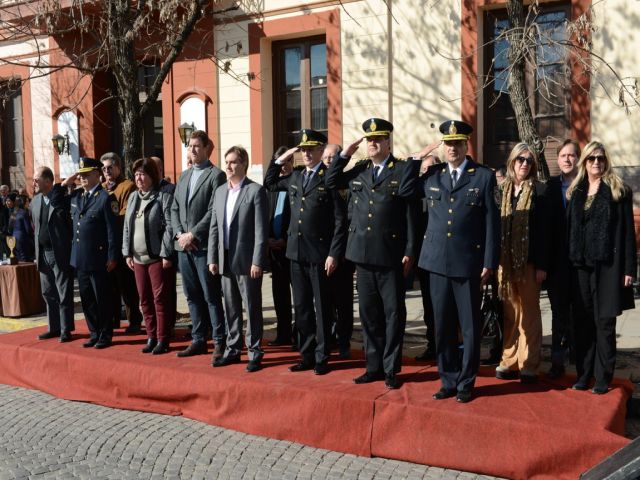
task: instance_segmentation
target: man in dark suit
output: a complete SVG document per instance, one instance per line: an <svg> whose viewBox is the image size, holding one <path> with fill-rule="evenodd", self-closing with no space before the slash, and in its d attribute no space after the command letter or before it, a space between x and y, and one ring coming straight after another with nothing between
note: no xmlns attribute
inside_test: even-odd
<svg viewBox="0 0 640 480"><path fill-rule="evenodd" d="M299 144L271 162L265 178L265 186L274 191L288 191L291 205L291 220L286 254L291 263L292 281L296 321L299 337L300 362L288 368L293 372L313 369L315 374L323 375L329 372L328 362L330 351L329 343L332 319L329 280L344 252L346 240L346 207L338 192L326 187L326 166L320 161L327 139L323 134L309 129L301 129ZM280 178L281 164L299 149L302 153L305 169L284 178Z"/></svg>
<svg viewBox="0 0 640 480"><path fill-rule="evenodd" d="M175 249L178 253L178 262L193 327L191 332L192 342L186 349L177 354L181 357L185 357L207 353L207 337L210 324L215 345L213 359L221 358L224 352L226 332L222 305L220 275L209 275L207 264L207 251L209 230L211 219L211 203L214 191L226 181L226 174L209 162L208 155L212 148L212 142L204 131L193 131L189 142L188 153L194 165L183 172L176 186L172 208L171 221L176 240Z"/></svg>
<svg viewBox="0 0 640 480"><path fill-rule="evenodd" d="M70 264L76 268L79 289L83 311L90 331L90 339L82 345L86 348L94 347L98 349L106 348L111 345L113 331L112 314L112 297L108 282L108 273L115 269L120 253L117 249L121 242L117 237L118 230L116 217L119 207L117 200L100 185L100 175L102 164L93 158L80 158L78 173L66 179L62 186L66 188L74 184L76 177L80 178L81 188L75 190L70 197L72 224L75 232L73 237Z"/></svg>
<svg viewBox="0 0 640 480"><path fill-rule="evenodd" d="M399 388L400 382L395 375L400 371L403 338L406 321L405 290L405 277L412 267L416 252L414 218L409 198L412 194L403 181L408 164L393 157L390 148L390 136L394 125L381 118L371 118L363 123L364 136L352 143L336 157L327 173L327 186L331 189L350 188L351 221L348 230L346 258L356 263L360 314L365 338L366 372L353 380L357 385L384 379L385 386L390 389ZM348 171L344 170L351 157L366 137L368 158L357 163Z"/></svg>
<svg viewBox="0 0 640 480"><path fill-rule="evenodd" d="M499 213L494 198L496 183L495 174L489 169L476 163L466 155L472 127L464 122L451 120L440 125L446 166L429 169L426 176L418 181L419 191L427 199L428 221L418 266L430 272L429 282L435 320L437 360L442 387L433 397L438 400L456 396L458 403L470 402L480 360L481 318L480 307L481 287L490 277L497 266L499 257ZM417 176L421 158L436 149L440 142L425 148L414 160L409 173ZM458 325L463 339L463 353L459 350ZM455 311L458 317L455 322Z"/></svg>
<svg viewBox="0 0 640 480"><path fill-rule="evenodd" d="M566 215L567 200L566 193L569 186L575 178L577 173L577 164L581 153L579 144L575 140L567 139L559 146L557 161L562 174L550 178L547 185L552 217L551 221L552 231L551 236L554 242L554 259L550 264L547 281L547 288L552 314L552 333L551 366L548 376L553 379L561 377L565 372L564 362L570 336L571 314L571 268L566 238L567 234Z"/></svg>
<svg viewBox="0 0 640 480"><path fill-rule="evenodd" d="M248 314L248 322L246 340L249 361L246 370L250 372L258 371L261 367L263 352L260 345L263 334L262 291L262 275L266 263L268 228L268 207L265 188L245 177L250 163L246 149L234 145L225 154L225 161L228 184L220 187L215 192L212 203L213 209L209 233L208 254L208 269L212 276L222 275L222 284L228 333L224 355L213 362L213 367L220 367L239 362L242 348L243 319L242 306L244 301Z"/></svg>
<svg viewBox="0 0 640 480"><path fill-rule="evenodd" d="M288 192L284 191L268 192L270 215L268 248L272 281L272 293L277 322L276 329L276 338L268 343L269 346L275 346L290 345L295 342L292 330L292 303L290 263L286 256L287 234L290 224L291 210ZM283 161L280 177L289 176L293 170L293 156ZM286 151L286 147L280 147L273 157L277 158Z"/></svg>
<svg viewBox="0 0 640 480"><path fill-rule="evenodd" d="M72 340L71 333L74 329L73 273L70 264L70 256L72 241L72 230L69 199L66 195L66 190L60 184L54 184L54 175L49 167L41 167L34 174L34 188L38 191L30 205L31 215L35 229L35 243L36 261L40 277L42 294L47 306L48 331L38 336L39 340L60 337L59 341L63 343Z"/></svg>

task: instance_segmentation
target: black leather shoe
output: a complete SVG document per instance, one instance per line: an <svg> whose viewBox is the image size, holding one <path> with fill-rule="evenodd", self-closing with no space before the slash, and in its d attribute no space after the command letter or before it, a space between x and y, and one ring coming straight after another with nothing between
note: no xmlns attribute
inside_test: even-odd
<svg viewBox="0 0 640 480"><path fill-rule="evenodd" d="M457 392L456 397L457 402L462 403L467 403L471 401L472 399L472 392L469 390L465 390Z"/></svg>
<svg viewBox="0 0 640 480"><path fill-rule="evenodd" d="M537 375L525 374L521 374L520 377L520 382L523 384L535 384L539 381Z"/></svg>
<svg viewBox="0 0 640 480"><path fill-rule="evenodd" d="M60 332L54 332L48 331L37 336L39 340L44 340L49 339L56 338L60 336Z"/></svg>
<svg viewBox="0 0 640 480"><path fill-rule="evenodd" d="M113 343L109 340L99 340L99 341L95 343L94 348L97 349L104 349L110 347L112 344Z"/></svg>
<svg viewBox="0 0 640 480"><path fill-rule="evenodd" d="M157 339L149 338L144 348L142 348L141 352L146 354L147 353L151 353L154 349L158 343Z"/></svg>
<svg viewBox="0 0 640 480"><path fill-rule="evenodd" d="M248 362L246 369L247 372L251 373L259 371L262 367L261 362L260 360L252 360Z"/></svg>
<svg viewBox="0 0 640 480"><path fill-rule="evenodd" d="M353 383L358 384L364 384L382 380L384 379L384 375L381 373L376 373L366 372L360 376L353 379Z"/></svg>
<svg viewBox="0 0 640 480"><path fill-rule="evenodd" d="M124 333L127 334L139 334L141 331L141 325L132 325L130 324L129 326L125 328Z"/></svg>
<svg viewBox="0 0 640 480"><path fill-rule="evenodd" d="M547 377L550 379L558 379L565 375L565 370L564 366L560 365L552 365L548 373L547 372Z"/></svg>
<svg viewBox="0 0 640 480"><path fill-rule="evenodd" d="M434 350L427 348L423 353L415 357L415 360L421 362L425 362L434 361L436 358L436 353Z"/></svg>
<svg viewBox="0 0 640 480"><path fill-rule="evenodd" d="M316 363L316 364L313 370L315 375L325 375L330 372L329 371L328 363L324 362L322 363Z"/></svg>
<svg viewBox="0 0 640 480"><path fill-rule="evenodd" d="M169 344L170 343L159 341L152 351L152 354L155 355L164 354L169 352Z"/></svg>
<svg viewBox="0 0 640 480"><path fill-rule="evenodd" d="M495 376L497 379L506 380L513 380L517 379L519 375L518 371L512 370L497 370L496 368Z"/></svg>
<svg viewBox="0 0 640 480"><path fill-rule="evenodd" d="M400 382L395 375L385 375L385 381L384 379L385 387L388 389L396 389L400 388L401 383Z"/></svg>
<svg viewBox="0 0 640 480"><path fill-rule="evenodd" d="M222 357L218 359L213 363L214 368L215 367L220 367L229 365L237 363L240 363L240 358L238 357Z"/></svg>
<svg viewBox="0 0 640 480"><path fill-rule="evenodd" d="M72 340L72 336L70 332L62 332L60 336L59 342L62 343L66 343L71 341Z"/></svg>
<svg viewBox="0 0 640 480"><path fill-rule="evenodd" d="M289 367L288 370L291 372L295 372L306 371L314 369L314 366L310 364L304 362L300 362L296 364Z"/></svg>
<svg viewBox="0 0 640 480"><path fill-rule="evenodd" d="M609 389L609 385L605 382L596 382L594 386L591 390L593 394L596 394L601 395L607 393Z"/></svg>
<svg viewBox="0 0 640 480"><path fill-rule="evenodd" d="M586 391L588 388L588 383L581 380L580 380L576 382L572 387L573 390Z"/></svg>
<svg viewBox="0 0 640 480"><path fill-rule="evenodd" d="M81 345L84 348L91 348L95 346L98 341L97 339L91 339Z"/></svg>
<svg viewBox="0 0 640 480"><path fill-rule="evenodd" d="M454 389L449 389L441 388L440 390L432 395L432 398L436 400L441 400L449 398L456 396L456 390Z"/></svg>
<svg viewBox="0 0 640 480"><path fill-rule="evenodd" d="M198 342L196 343L192 343L184 350L177 353L177 357L189 357L197 355L206 354L208 353L207 346L206 342Z"/></svg>

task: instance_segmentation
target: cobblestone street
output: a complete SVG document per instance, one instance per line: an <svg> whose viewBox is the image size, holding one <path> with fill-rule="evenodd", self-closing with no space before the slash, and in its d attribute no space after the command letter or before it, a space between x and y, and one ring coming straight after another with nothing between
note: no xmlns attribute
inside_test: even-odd
<svg viewBox="0 0 640 480"><path fill-rule="evenodd" d="M294 443L258 437L211 426L184 418L113 409L91 404L60 400L40 392L0 385L0 480L17 479L132 479L309 479L316 478L341 479L492 479L492 477L378 458L367 458L309 447Z"/></svg>

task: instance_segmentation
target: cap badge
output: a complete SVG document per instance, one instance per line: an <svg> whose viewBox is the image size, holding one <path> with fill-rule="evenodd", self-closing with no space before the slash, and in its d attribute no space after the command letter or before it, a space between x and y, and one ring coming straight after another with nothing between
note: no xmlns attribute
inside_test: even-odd
<svg viewBox="0 0 640 480"><path fill-rule="evenodd" d="M377 128L377 126L373 118L370 124L369 128L371 132L375 132Z"/></svg>
<svg viewBox="0 0 640 480"><path fill-rule="evenodd" d="M452 121L449 127L448 133L450 134L448 135L456 135L457 133L457 129L454 123L454 121Z"/></svg>
<svg viewBox="0 0 640 480"><path fill-rule="evenodd" d="M307 142L308 138L307 134L305 133L307 132L303 133L302 140L303 144L305 142Z"/></svg>

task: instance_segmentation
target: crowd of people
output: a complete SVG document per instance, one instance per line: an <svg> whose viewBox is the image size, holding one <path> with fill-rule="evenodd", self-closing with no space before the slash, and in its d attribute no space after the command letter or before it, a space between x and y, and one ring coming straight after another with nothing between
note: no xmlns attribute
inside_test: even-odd
<svg viewBox="0 0 640 480"><path fill-rule="evenodd" d="M81 158L78 172L57 185L49 167L39 168L33 178L37 192L30 207L33 224L31 256L37 260L50 328L38 338L71 341L73 329L73 278L77 278L84 315L90 332L85 348L111 347L114 328L120 328L121 298L126 306L127 333L140 334L143 320L147 339L142 354L168 353L176 316L176 273L179 269L192 323L190 345L176 355L186 357L208 353L208 341L213 339L212 367L239 363L246 347L248 373L262 369L263 341L262 277L270 270L278 329L271 346L294 345L300 359L288 370L324 375L330 372L331 349L338 348L339 358L349 358L353 327L354 271L364 339L365 371L354 379L355 384L383 381L388 389L399 389L403 339L406 321L405 290L415 274L421 287L427 331L426 348L416 361L437 361L442 388L432 396L437 400L455 397L461 404L471 400L480 362L482 288L490 282L501 298L504 312L504 344L492 351L496 378L530 384L538 381L541 356L542 329L539 299L542 283L546 283L552 308L552 378L564 375L566 349L575 350L578 377L573 389L591 391L600 395L608 391L615 364L615 322L622 309L633 308L632 281L637 269L631 192L615 173L604 145L592 141L581 151L576 141L566 140L557 151L561 175L544 182L539 180L540 163L535 149L524 143L516 144L503 167L493 170L475 162L467 153L472 127L454 119L440 125L441 138L403 160L391 153L392 123L375 117L363 122L363 136L345 147L330 144L323 133L303 128L297 146L278 148L269 165L262 185L248 179L249 157L245 148L233 146L224 153L224 172L208 160L214 145L204 131L194 131L187 146L189 166L174 185L164 179L160 158L139 158L130 168L133 181L125 179L119 155L107 152L100 160ZM27 213L14 206L12 231L31 228ZM364 141L367 158L350 162ZM294 157L301 158L302 166L294 167Z"/></svg>

